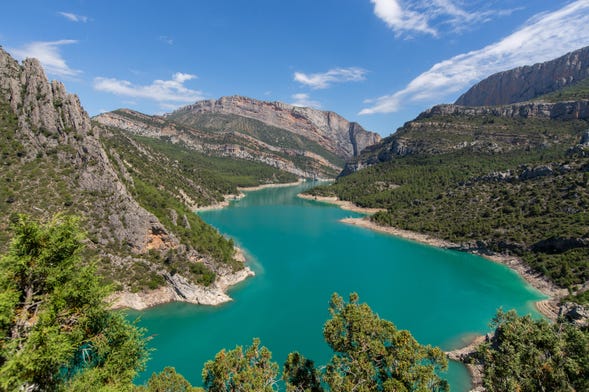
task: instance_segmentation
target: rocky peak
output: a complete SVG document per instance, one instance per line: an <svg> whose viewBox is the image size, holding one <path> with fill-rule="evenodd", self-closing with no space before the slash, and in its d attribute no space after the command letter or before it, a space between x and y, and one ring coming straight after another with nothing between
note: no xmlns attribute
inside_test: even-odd
<svg viewBox="0 0 589 392"><path fill-rule="evenodd" d="M30 152L36 153L48 146L55 146L61 143L67 143L73 137L79 138L87 135L91 127L89 118L76 95L68 94L63 84L57 81L49 82L41 65L37 59L27 59L23 61L22 66L0 47L0 96L7 102L18 117L20 131L30 139L32 148Z"/></svg>
<svg viewBox="0 0 589 392"><path fill-rule="evenodd" d="M185 119L193 115L211 113L231 114L254 119L275 127L285 129L291 132L308 138L318 143L326 149L345 159L355 156L366 147L380 141L380 135L364 130L359 124L350 122L336 113L329 111L323 111L306 107L300 107L280 102L274 102L262 101L251 98L239 96L230 96L212 100L200 101L177 110L169 115L170 118Z"/></svg>
<svg viewBox="0 0 589 392"><path fill-rule="evenodd" d="M554 60L529 66L520 67L494 74L473 86L455 102L457 105L470 106L502 105L530 100L542 95L555 91L578 82L589 77L589 46L567 54Z"/></svg>

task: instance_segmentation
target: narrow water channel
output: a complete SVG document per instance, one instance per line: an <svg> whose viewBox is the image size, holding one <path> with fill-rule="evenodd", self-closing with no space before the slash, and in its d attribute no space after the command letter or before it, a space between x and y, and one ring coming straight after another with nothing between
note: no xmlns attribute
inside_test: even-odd
<svg viewBox="0 0 589 392"><path fill-rule="evenodd" d="M350 292L358 292L361 302L367 302L380 317L392 321L401 329L408 329L420 343L440 346L445 350L457 348L474 336L489 331L488 325L498 308L515 309L521 314L536 313L532 304L543 296L530 287L518 276L507 268L470 254L434 248L339 222L341 218L360 215L336 207L295 197L308 185L266 189L248 193L246 197L231 204L228 208L199 213L203 219L234 240L246 253L256 276L233 288L230 293L235 301L216 307L209 307L184 304L168 304L141 312L130 312L130 317L140 316L140 325L146 327L153 338L150 345L155 349L147 369L138 382L144 381L155 371L160 371L166 366L173 366L195 385L200 385L202 365L223 348L231 349L238 345L249 345L255 336L272 351L274 359L281 365L289 352L296 350L320 364L325 364L331 355L322 335L323 324L329 316L327 309L330 295L336 291L346 298ZM468 373L462 365L453 363L445 377L449 380L453 391L466 391L470 385Z"/></svg>

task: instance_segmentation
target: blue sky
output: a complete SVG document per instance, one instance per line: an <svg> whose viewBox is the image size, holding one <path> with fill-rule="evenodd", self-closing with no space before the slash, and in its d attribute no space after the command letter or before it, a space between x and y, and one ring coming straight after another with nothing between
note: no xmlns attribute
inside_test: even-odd
<svg viewBox="0 0 589 392"><path fill-rule="evenodd" d="M97 1L28 0L4 2L0 16L0 45L16 58L38 57L44 65L49 78L63 81L70 92L78 94L89 115L124 107L150 114L161 114L201 99L210 99L228 95L239 95L331 110L386 136L427 108L438 103L451 103L472 84L495 72L551 59L589 44L589 0L237 0Z"/></svg>

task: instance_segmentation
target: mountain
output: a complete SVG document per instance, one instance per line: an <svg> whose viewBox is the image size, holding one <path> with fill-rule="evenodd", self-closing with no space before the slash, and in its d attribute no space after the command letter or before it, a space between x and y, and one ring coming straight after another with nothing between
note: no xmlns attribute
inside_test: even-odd
<svg viewBox="0 0 589 392"><path fill-rule="evenodd" d="M150 116L127 109L122 109L98 115L93 120L112 130L118 130L128 135L136 135L164 141L177 145L182 145L186 148L207 156L233 159L245 162L257 162L301 178L332 178L339 172L344 164L344 160L312 141L283 129L272 127L258 121L236 116L214 115L204 124L187 126L169 119L165 116ZM267 182L275 182L271 179Z"/></svg>
<svg viewBox="0 0 589 392"><path fill-rule="evenodd" d="M372 222L420 233L452 243L454 248L486 255L515 255L528 266L530 274L546 278L554 284L575 293L574 301L589 302L589 236L587 223L589 207L589 90L585 79L548 92L543 83L546 75L561 69L560 64L575 64L575 69L580 68L586 48L552 62L499 74L473 87L472 91L505 91L506 79L535 91L534 100L500 105L471 106L439 105L425 111L379 143L368 147L357 157L350 160L334 185L316 187L310 193L316 196L335 196L363 207L384 209L371 217Z"/></svg>
<svg viewBox="0 0 589 392"><path fill-rule="evenodd" d="M589 78L589 47L585 47L553 60L529 66L520 67L507 71L494 74L473 86L456 101L455 105L468 106L479 106L502 105L531 100L541 96L576 84Z"/></svg>
<svg viewBox="0 0 589 392"><path fill-rule="evenodd" d="M346 175L380 162L386 162L397 157L412 155L441 154L460 151L486 153L504 153L517 150L526 150L551 147L557 145L572 146L580 140L580 133L586 128L586 122L589 118L589 100L550 103L546 102L527 102L498 106L467 107L456 105L437 105L423 112L415 119L406 123L392 135L367 148L357 157L352 159L347 163L342 175Z"/></svg>
<svg viewBox="0 0 589 392"><path fill-rule="evenodd" d="M187 201L177 199L170 189L178 193L178 186L156 176L167 172L163 166L173 163L169 158L148 146L135 142L134 147L151 160L152 172L141 171L139 166L131 167L128 162L139 162L130 148L128 153L108 147L109 131L92 122L75 95L68 94L60 82L48 81L39 62L28 58L21 65L0 47L0 124L2 167L0 174L0 248L6 250L8 226L18 212L47 219L59 211L81 216L83 227L88 233L87 247L89 259L96 257L99 273L126 295L127 303L138 307L147 305L139 293L152 293L151 304L175 299L201 303L218 303L229 299L222 290L230 283L244 278L250 273L239 260L232 242L226 239L192 212Z"/></svg>
<svg viewBox="0 0 589 392"><path fill-rule="evenodd" d="M177 110L166 117L186 125L199 124L202 118L209 114L224 115L235 115L260 121L265 124L289 131L294 134L299 135L317 143L327 150L344 159L355 156L366 147L379 141L380 137L378 134L364 130L358 123L348 121L336 113L328 111L322 111L306 107L299 107L279 102L268 102L240 96L231 96L213 100L200 101Z"/></svg>
<svg viewBox="0 0 589 392"><path fill-rule="evenodd" d="M176 144L180 143L190 149L209 156L225 157L262 163L303 178L320 178L333 177L340 171L346 160L356 155L367 146L381 140L378 134L366 131L358 124L349 122L337 114L308 108L301 108L277 102L267 102L237 96L199 102L163 116L151 116L125 109L99 115L93 119L108 128L157 139L164 139Z"/></svg>

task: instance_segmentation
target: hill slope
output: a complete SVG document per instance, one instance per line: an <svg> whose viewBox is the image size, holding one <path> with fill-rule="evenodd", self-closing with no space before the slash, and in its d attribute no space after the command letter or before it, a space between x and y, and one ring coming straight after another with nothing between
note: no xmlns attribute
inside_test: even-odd
<svg viewBox="0 0 589 392"><path fill-rule="evenodd" d="M130 157L102 147L101 136L106 131L92 123L75 95L67 94L62 83L48 81L38 61L29 59L21 65L0 48L0 123L3 169L0 173L0 247L6 246L6 229L15 213L24 213L47 218L60 211L81 215L90 239L88 246L99 259L99 271L120 289L133 293L159 288L157 302L175 299L206 303L216 303L229 299L222 291L227 281L245 278L248 273L236 259L233 244L193 214L186 204L168 196L167 188L156 188L142 171L121 170L121 162ZM154 159L152 169L159 173L158 166L168 161ZM147 155L151 151L137 145Z"/></svg>
<svg viewBox="0 0 589 392"><path fill-rule="evenodd" d="M364 150L361 155L348 163L343 173L332 186L315 188L311 193L316 195L335 196L361 206L387 209L372 216L373 222L426 234L455 243L457 248L483 254L508 254L520 257L537 273L547 277L558 285L579 291L578 301L589 300L586 290L589 277L589 100L584 99L549 102L524 102L498 106L467 107L455 105L440 105L427 110L379 143ZM568 89L554 91L551 95L572 97Z"/></svg>
<svg viewBox="0 0 589 392"><path fill-rule="evenodd" d="M364 130L359 124L348 121L334 112L322 111L306 107L298 107L279 102L267 102L239 96L223 97L217 100L200 101L175 111L167 116L167 118L185 125L202 124L203 118L207 118L209 114L234 115L259 121L270 126L286 130L292 133L313 141L342 159L347 159L357 155L366 147L379 141L380 137L378 134Z"/></svg>
<svg viewBox="0 0 589 392"><path fill-rule="evenodd" d="M166 116L151 116L126 109L122 109L96 116L93 120L111 129L183 146L204 156L227 158L240 161L247 166L253 161L293 175L291 178L318 178L333 177L341 170L344 160L322 147L317 143L283 129L269 126L258 121L233 115L214 115L199 118L199 122L186 125L173 121ZM266 182L274 182L270 179Z"/></svg>

